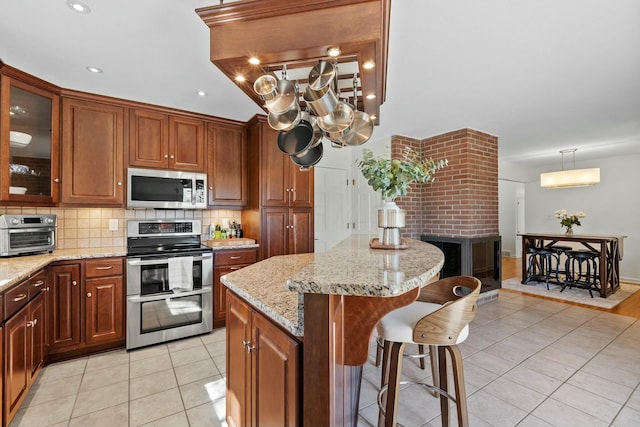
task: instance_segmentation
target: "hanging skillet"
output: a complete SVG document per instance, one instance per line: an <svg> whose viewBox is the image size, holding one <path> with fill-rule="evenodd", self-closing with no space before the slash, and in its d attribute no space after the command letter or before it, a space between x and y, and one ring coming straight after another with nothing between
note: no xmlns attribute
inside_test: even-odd
<svg viewBox="0 0 640 427"><path fill-rule="evenodd" d="M296 155L302 153L310 147L314 139L314 130L310 120L310 116L307 111L302 112L300 121L290 131L280 131L277 140L279 149L284 153L288 155Z"/></svg>

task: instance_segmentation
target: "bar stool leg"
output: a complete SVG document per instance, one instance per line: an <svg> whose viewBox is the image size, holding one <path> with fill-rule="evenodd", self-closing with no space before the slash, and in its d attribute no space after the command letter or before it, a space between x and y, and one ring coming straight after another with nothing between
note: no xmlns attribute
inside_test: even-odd
<svg viewBox="0 0 640 427"><path fill-rule="evenodd" d="M387 383L388 387L385 399L385 416L381 411L379 412L378 427L395 427L397 422L397 412L399 392L403 354L406 343L400 342L392 342L390 346L389 356L388 379Z"/></svg>
<svg viewBox="0 0 640 427"><path fill-rule="evenodd" d="M424 370L425 368L425 362L424 357L419 358L419 362L420 368ZM425 354L424 347L424 345L423 344L419 344L418 347L418 353L421 354Z"/></svg>
<svg viewBox="0 0 640 427"><path fill-rule="evenodd" d="M458 426L463 427L469 427L467 402L462 359L462 355L460 350L457 345L453 345L447 347L451 357L453 376L456 393L456 402Z"/></svg>
<svg viewBox="0 0 640 427"><path fill-rule="evenodd" d="M439 376L440 389L447 393L448 390L447 364L446 349L442 345L437 348L438 354ZM440 394L440 398L441 416L442 427L449 427L449 400L444 394Z"/></svg>
<svg viewBox="0 0 640 427"><path fill-rule="evenodd" d="M437 347L433 345L429 346L430 361L431 365L432 379L434 387L439 388L440 384L438 372L438 362ZM432 393L434 397L438 397L437 390Z"/></svg>

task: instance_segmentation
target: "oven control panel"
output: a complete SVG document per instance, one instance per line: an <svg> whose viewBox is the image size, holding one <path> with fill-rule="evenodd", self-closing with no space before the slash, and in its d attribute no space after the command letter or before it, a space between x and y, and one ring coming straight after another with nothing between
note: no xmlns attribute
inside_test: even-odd
<svg viewBox="0 0 640 427"><path fill-rule="evenodd" d="M200 228L200 220L165 220L139 221L129 221L127 228L127 237L141 237L148 236L171 235L199 235L201 231Z"/></svg>

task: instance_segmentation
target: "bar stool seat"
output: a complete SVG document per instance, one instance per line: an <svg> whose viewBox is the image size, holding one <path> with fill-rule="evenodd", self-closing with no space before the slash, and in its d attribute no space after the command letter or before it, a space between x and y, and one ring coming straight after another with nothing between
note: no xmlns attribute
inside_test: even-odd
<svg viewBox="0 0 640 427"><path fill-rule="evenodd" d="M439 377L434 379L434 385L420 384L440 396L441 416L443 427L449 426L449 400L456 402L458 426L469 426L461 353L457 345L465 340L469 333L469 322L475 317L476 305L481 285L478 279L468 276L457 276L439 280L422 288L418 301L390 312L378 322L377 331L384 343L381 386L378 396L378 402L380 409L378 426L396 426L400 381L404 348L408 344L427 345L437 350L437 357L431 352L432 363L436 361ZM450 356L455 390L455 395L448 392L447 352Z"/></svg>

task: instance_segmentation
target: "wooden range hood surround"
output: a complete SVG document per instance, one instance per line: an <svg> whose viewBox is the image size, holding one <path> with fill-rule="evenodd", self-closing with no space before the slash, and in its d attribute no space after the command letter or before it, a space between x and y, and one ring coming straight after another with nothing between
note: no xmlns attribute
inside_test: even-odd
<svg viewBox="0 0 640 427"><path fill-rule="evenodd" d="M357 61L360 80L361 99L358 103L360 109L378 118L380 106L385 101L390 0L243 0L235 2L196 9L197 13L210 29L210 60L229 78L263 109L264 101L253 91L253 83L262 74L279 70L286 64L288 70L303 68L309 70L321 59L328 59L327 48L338 46L342 51L337 59L339 63ZM341 85L341 91L350 96L353 92L352 84ZM250 65L247 58L257 56L261 61L260 65ZM368 61L375 61L375 68L365 70L362 65ZM351 81L353 74L338 76ZM245 78L244 82L235 81L239 74ZM374 99L366 99L366 94L376 94ZM307 83L306 78L297 80L301 83Z"/></svg>

